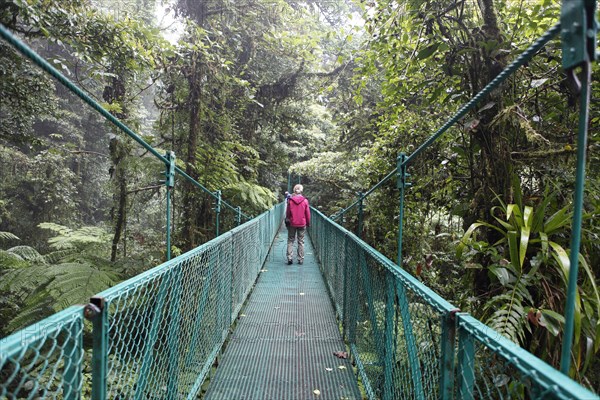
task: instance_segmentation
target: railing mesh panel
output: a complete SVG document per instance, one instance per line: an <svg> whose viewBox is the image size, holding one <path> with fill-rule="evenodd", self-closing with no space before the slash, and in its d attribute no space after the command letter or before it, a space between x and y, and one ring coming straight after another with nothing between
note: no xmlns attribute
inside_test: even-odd
<svg viewBox="0 0 600 400"><path fill-rule="evenodd" d="M83 307L77 306L67 309L1 340L0 345L0 399L59 399L78 398L82 388L83 331Z"/></svg>
<svg viewBox="0 0 600 400"><path fill-rule="evenodd" d="M313 209L313 215L309 232L339 319L365 392L370 399L431 399L446 398L469 399L598 399L598 397L547 364L503 337L495 331L467 314L461 314L450 304L350 232Z"/></svg>
<svg viewBox="0 0 600 400"><path fill-rule="evenodd" d="M589 392L575 382L516 345L479 321L466 314L458 314L458 364L456 374L456 398L471 399L598 399L597 395Z"/></svg>
<svg viewBox="0 0 600 400"><path fill-rule="evenodd" d="M310 234L339 317L343 322L343 334L350 345L366 392L372 398L412 398L419 392L418 398L439 398L441 343L441 323L443 313L454 307L429 291L407 274L400 270L387 259L350 233L315 210L310 229Z"/></svg>
<svg viewBox="0 0 600 400"><path fill-rule="evenodd" d="M129 281L102 293L108 312L108 345L107 398L180 398L198 392L218 352L227 336L229 328L248 294L268 253L269 248L282 217L282 205L202 246Z"/></svg>

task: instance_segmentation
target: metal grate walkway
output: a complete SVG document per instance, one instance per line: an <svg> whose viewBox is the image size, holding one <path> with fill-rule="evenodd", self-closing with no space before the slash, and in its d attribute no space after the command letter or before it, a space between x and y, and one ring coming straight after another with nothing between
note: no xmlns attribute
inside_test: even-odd
<svg viewBox="0 0 600 400"><path fill-rule="evenodd" d="M277 399L324 399L361 399L349 360L336 357L333 353L345 350L333 309L308 236L306 236L304 265L285 265L286 231L283 226L278 234L259 278L245 308L241 313L238 322L205 396L206 399L250 399L254 400Z"/></svg>

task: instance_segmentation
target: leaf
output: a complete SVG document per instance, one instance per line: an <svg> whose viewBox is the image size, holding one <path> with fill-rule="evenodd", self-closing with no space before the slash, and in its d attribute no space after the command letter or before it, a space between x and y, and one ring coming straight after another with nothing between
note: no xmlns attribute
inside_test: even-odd
<svg viewBox="0 0 600 400"><path fill-rule="evenodd" d="M542 315L540 318L540 325L547 328L550 333L554 336L556 336L562 331L562 326L565 322L564 317L560 314L554 311L550 310L545 310L541 310Z"/></svg>
<svg viewBox="0 0 600 400"><path fill-rule="evenodd" d="M439 47L440 43L435 43L430 45L419 51L419 52L416 57L416 59L425 59L433 55Z"/></svg>
<svg viewBox="0 0 600 400"><path fill-rule="evenodd" d="M542 78L540 79L536 79L532 80L531 84L531 88L536 88L541 86L549 79L547 78Z"/></svg>
<svg viewBox="0 0 600 400"><path fill-rule="evenodd" d="M555 242L549 241L548 243L554 251L553 255L560 269L565 286L567 285L569 273L570 265L570 260L568 255L564 248Z"/></svg>
<svg viewBox="0 0 600 400"><path fill-rule="evenodd" d="M544 226L544 233L550 234L559 229L570 224L571 219L570 215L567 211L570 206L566 206L561 209L551 216L546 222Z"/></svg>
<svg viewBox="0 0 600 400"><path fill-rule="evenodd" d="M0 231L0 239L5 240L21 240L17 236L9 232L4 232Z"/></svg>
<svg viewBox="0 0 600 400"><path fill-rule="evenodd" d="M343 351L337 351L332 354L339 358L346 359L348 358L348 353Z"/></svg>
<svg viewBox="0 0 600 400"><path fill-rule="evenodd" d="M467 230L458 244L456 250L456 257L459 258L462 256L463 249L468 242L473 232L478 228L482 226L498 230L499 232L504 233L503 231L496 227L490 224L483 222L477 222L472 224Z"/></svg>
<svg viewBox="0 0 600 400"><path fill-rule="evenodd" d="M530 234L530 229L532 220L531 217L533 213L532 207L526 206L524 211L523 218L524 225L521 228L520 247L519 251L519 255L520 269L522 270L526 253L528 246Z"/></svg>
<svg viewBox="0 0 600 400"><path fill-rule="evenodd" d="M517 273L517 275L521 275L521 265L519 261L519 252L517 244L517 233L518 232L514 231L507 232L509 248L510 260L512 265Z"/></svg>
<svg viewBox="0 0 600 400"><path fill-rule="evenodd" d="M316 396L320 396L321 393L320 390L316 389L314 390L313 391L313 392Z"/></svg>
<svg viewBox="0 0 600 400"><path fill-rule="evenodd" d="M600 294L597 287L596 282L596 278L593 272L585 259L580 253L578 259L580 264L586 273L588 278L589 283L592 285L593 291L592 295L594 295L596 299L596 303L598 312L598 316L600 317L600 303Z"/></svg>
<svg viewBox="0 0 600 400"><path fill-rule="evenodd" d="M509 283L513 282L516 280L514 276L505 268L497 267L492 267L489 267L489 270L497 277L501 284L501 285L505 286Z"/></svg>
<svg viewBox="0 0 600 400"><path fill-rule="evenodd" d="M488 103L478 110L478 114L479 113L486 110L490 109L497 104L494 102L490 102Z"/></svg>

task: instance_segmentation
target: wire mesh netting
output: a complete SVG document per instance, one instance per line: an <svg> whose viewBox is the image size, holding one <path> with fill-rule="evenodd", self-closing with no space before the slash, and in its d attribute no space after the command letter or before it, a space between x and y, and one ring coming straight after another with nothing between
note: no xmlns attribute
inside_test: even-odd
<svg viewBox="0 0 600 400"><path fill-rule="evenodd" d="M107 385L106 394L108 398L179 398L197 393L228 333L229 328L253 284L265 259L277 228L281 221L283 208L280 206L192 251L148 272L101 293L107 312L108 338L106 359L107 365Z"/></svg>
<svg viewBox="0 0 600 400"><path fill-rule="evenodd" d="M597 399L598 397L547 364L535 357L484 324L470 316L465 314L458 314L458 346L456 380L456 397L463 399L512 399L516 398L537 399Z"/></svg>
<svg viewBox="0 0 600 400"><path fill-rule="evenodd" d="M453 307L394 266L391 262L349 232L327 219L314 209L310 234L337 311L343 323L344 336L350 344L366 393L372 398L439 398L439 392L442 331L442 317L445 312L451 311Z"/></svg>
<svg viewBox="0 0 600 400"><path fill-rule="evenodd" d="M84 358L84 339L83 306L71 307L0 341L0 399L67 398L80 398L82 393L83 370L92 372L94 398L151 398L160 399L193 396L198 392L227 336L230 327L247 296L268 254L270 247L283 216L282 204L258 217L185 254L102 292L95 298L102 299L104 310L97 316L100 320L94 323L94 359Z"/></svg>
<svg viewBox="0 0 600 400"><path fill-rule="evenodd" d="M83 306L75 306L58 313L12 335L0 340L0 399L70 399L79 398L82 384L83 334Z"/></svg>
<svg viewBox="0 0 600 400"><path fill-rule="evenodd" d="M426 399L449 398L472 399L542 399L551 398L561 399L574 398L597 399L598 397L542 361L467 314L458 314L458 324L453 316L457 309L354 235L314 209L309 232L337 313L342 323L342 328L367 396L372 399ZM458 325L458 336L453 332Z"/></svg>

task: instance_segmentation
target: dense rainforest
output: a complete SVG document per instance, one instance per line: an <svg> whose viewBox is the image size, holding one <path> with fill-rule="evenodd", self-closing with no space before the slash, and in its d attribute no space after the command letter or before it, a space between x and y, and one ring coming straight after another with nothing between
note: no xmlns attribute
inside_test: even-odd
<svg viewBox="0 0 600 400"><path fill-rule="evenodd" d="M0 22L161 153L175 152L177 166L233 207L220 207L221 233L237 225L236 206L248 217L256 216L282 200L289 181L301 180L311 204L328 216L342 210L393 170L400 152L410 154L535 40L560 20L560 2L549 0L203 0L0 0ZM557 37L411 164L404 208L402 267L451 302L555 367L559 364L568 272L579 102L561 68L561 43ZM2 337L72 304L82 303L103 289L166 261L164 164L8 45L0 40L0 333ZM586 184L571 377L600 393L600 194L599 165L600 86L596 78L592 83ZM215 237L216 198L177 177L172 199L172 255L179 255ZM392 260L397 260L398 192L394 178L365 198L361 237ZM356 233L359 216L354 208L339 222ZM510 241L528 232L517 251L511 251Z"/></svg>

